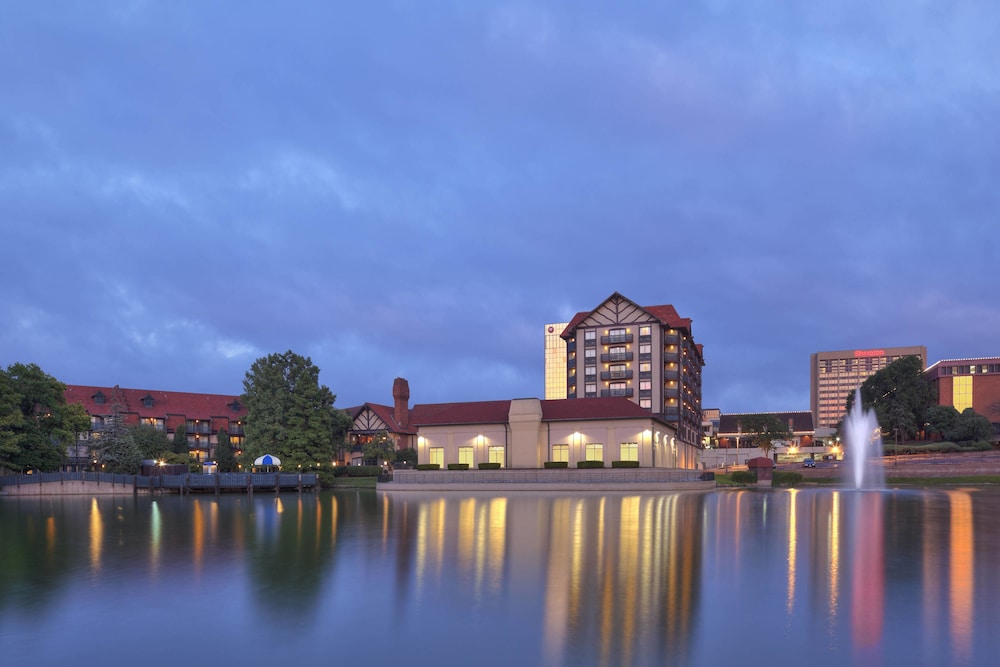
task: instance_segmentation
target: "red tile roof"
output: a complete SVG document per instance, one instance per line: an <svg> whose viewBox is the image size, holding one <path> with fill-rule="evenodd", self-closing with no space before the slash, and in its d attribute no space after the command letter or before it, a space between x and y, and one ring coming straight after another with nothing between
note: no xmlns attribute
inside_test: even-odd
<svg viewBox="0 0 1000 667"><path fill-rule="evenodd" d="M412 427L441 425L468 424L489 424L506 423L508 419L511 401L507 400L457 403L425 404L414 405L410 412L410 423Z"/></svg>
<svg viewBox="0 0 1000 667"><path fill-rule="evenodd" d="M604 397L602 398L587 398L548 400L541 401L543 421L556 421L598 419L620 419L655 418L650 411L623 397Z"/></svg>
<svg viewBox="0 0 1000 667"><path fill-rule="evenodd" d="M692 319L680 317L675 308L670 304L643 307L636 304L636 306L669 327L673 328L691 330ZM632 302L616 291L601 303L598 307L590 311L580 312L574 316L563 331L561 337L566 338L579 326L581 322L601 307L608 301L617 297Z"/></svg>
<svg viewBox="0 0 1000 667"><path fill-rule="evenodd" d="M212 394L203 394L108 387L67 385L65 396L67 403L80 403L90 415L111 415L115 394L119 394L124 405L125 412L135 414L142 418L164 418L168 415L179 415L191 420L201 419L205 420L215 417L226 417L237 420L245 418L247 411L239 396ZM103 404L97 403L94 398L99 392L106 398ZM152 398L152 406L148 408L143 404L146 397ZM233 409L234 401L238 404L237 409Z"/></svg>
<svg viewBox="0 0 1000 667"><path fill-rule="evenodd" d="M395 418L395 412L394 407L371 403L366 403L362 405L345 409L353 421L367 408L376 414L384 423L388 425L391 432L398 433L416 433L415 428L403 428L398 423Z"/></svg>

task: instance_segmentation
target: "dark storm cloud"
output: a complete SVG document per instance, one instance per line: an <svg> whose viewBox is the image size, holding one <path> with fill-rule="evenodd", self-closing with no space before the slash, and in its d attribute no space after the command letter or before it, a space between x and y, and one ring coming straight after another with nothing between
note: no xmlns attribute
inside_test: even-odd
<svg viewBox="0 0 1000 667"><path fill-rule="evenodd" d="M354 3L123 3L9 4L0 25L0 216L5 259L0 268L2 363L34 362L66 382L220 392L240 392L243 373L257 356L290 348L313 357L341 405L388 400L394 376L409 377L416 403L542 394L542 325L594 307L615 290L644 305L671 303L694 321L695 338L706 345L704 404L728 411L806 409L809 354L818 350L926 344L933 359L996 354L994 333L1000 324L994 277L1000 160L1000 85L991 64L1000 61L1000 12L987 2L714 2L695 3L437 2Z"/></svg>

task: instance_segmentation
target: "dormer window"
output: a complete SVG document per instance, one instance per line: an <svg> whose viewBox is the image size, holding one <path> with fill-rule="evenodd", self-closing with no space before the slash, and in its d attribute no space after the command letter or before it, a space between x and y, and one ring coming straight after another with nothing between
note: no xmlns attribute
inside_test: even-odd
<svg viewBox="0 0 1000 667"><path fill-rule="evenodd" d="M92 396L93 399L96 404L101 405L105 403L105 396L102 392L98 392Z"/></svg>
<svg viewBox="0 0 1000 667"><path fill-rule="evenodd" d="M242 406L241 405L238 400L234 400L230 405L233 412L239 412Z"/></svg>
<svg viewBox="0 0 1000 667"><path fill-rule="evenodd" d="M147 394L146 396L141 399L144 407L147 408L152 408L154 400L151 395Z"/></svg>

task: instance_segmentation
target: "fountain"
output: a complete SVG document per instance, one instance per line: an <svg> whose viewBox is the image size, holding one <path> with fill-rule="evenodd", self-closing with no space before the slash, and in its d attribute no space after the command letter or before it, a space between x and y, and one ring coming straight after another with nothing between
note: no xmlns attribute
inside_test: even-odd
<svg viewBox="0 0 1000 667"><path fill-rule="evenodd" d="M845 451L851 460L850 468L853 474L853 484L855 489L880 489L885 487L885 475L882 462L883 450L881 432L874 410L863 409L860 390L856 390L854 403L843 424L846 441Z"/></svg>

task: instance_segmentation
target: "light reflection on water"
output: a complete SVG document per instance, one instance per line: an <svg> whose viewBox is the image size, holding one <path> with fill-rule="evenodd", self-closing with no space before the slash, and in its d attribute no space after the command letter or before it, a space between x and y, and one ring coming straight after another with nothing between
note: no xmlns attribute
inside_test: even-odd
<svg viewBox="0 0 1000 667"><path fill-rule="evenodd" d="M3 499L0 504L0 646L11 663L59 664L92 653L108 664L174 665L178 654L150 646L184 646L202 659L262 665L289 659L420 665L712 665L738 661L787 663L807 659L812 665L991 665L1000 645L991 621L999 610L1000 576L993 565L1000 542L1000 492L982 489L937 492L743 489L701 494L380 494L364 491L295 495Z"/></svg>

